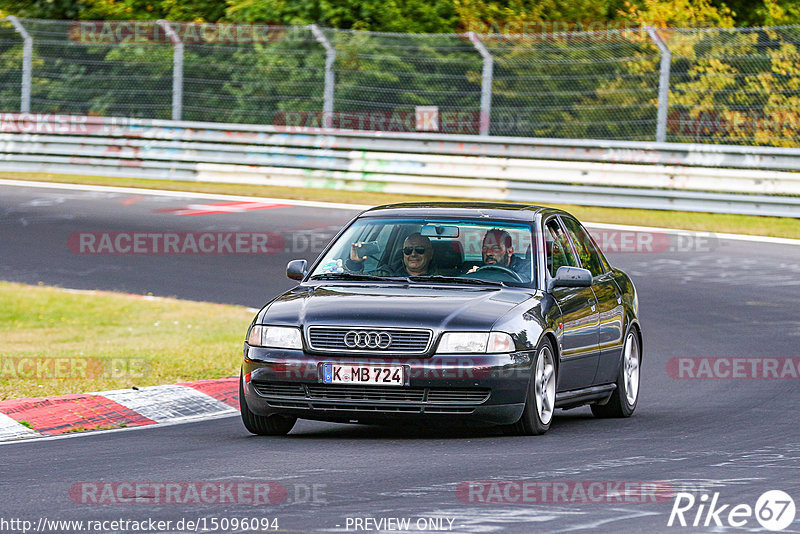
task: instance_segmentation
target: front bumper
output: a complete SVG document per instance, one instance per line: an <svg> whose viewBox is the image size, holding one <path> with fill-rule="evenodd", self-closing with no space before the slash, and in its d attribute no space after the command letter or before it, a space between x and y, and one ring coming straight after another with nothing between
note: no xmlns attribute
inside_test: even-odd
<svg viewBox="0 0 800 534"><path fill-rule="evenodd" d="M442 421L472 424L509 424L517 421L522 414L531 373L532 352L486 355L438 355L420 358L311 354L303 351L252 347L246 345L243 366L243 387L248 408L259 416L278 414L325 421L371 423ZM403 386L386 386L335 384L322 384L320 367L323 362L364 365L406 365L407 384Z"/></svg>

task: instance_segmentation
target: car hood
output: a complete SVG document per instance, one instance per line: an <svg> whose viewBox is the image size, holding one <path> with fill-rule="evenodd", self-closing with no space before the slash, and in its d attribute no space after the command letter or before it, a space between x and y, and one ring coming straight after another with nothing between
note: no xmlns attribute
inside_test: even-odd
<svg viewBox="0 0 800 534"><path fill-rule="evenodd" d="M441 285L418 285L326 284L314 286L300 286L279 296L260 312L258 321L263 324L316 325L420 327L436 329L489 330L495 322L515 307L537 296L536 291L516 288L474 287L457 287Z"/></svg>

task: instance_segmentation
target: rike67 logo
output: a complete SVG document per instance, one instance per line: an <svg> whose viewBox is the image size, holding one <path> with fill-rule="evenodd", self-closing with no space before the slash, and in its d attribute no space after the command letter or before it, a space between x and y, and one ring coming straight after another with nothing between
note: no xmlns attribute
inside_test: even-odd
<svg viewBox="0 0 800 534"><path fill-rule="evenodd" d="M704 494L697 498L691 493L680 492L676 494L672 509L667 526L718 527L757 527L752 520L754 519L764 528L770 531L778 531L786 529L794 522L796 510L792 497L785 492L778 490L771 490L762 494L757 500L754 507L748 504L720 504L719 499L719 493L715 492L712 496Z"/></svg>

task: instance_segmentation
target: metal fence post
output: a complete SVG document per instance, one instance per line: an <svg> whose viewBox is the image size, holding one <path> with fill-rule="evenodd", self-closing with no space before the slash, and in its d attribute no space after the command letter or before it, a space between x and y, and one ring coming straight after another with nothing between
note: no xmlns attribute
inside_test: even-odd
<svg viewBox="0 0 800 534"><path fill-rule="evenodd" d="M473 32L468 32L469 39L477 50L482 55L483 61L481 97L480 135L489 135L493 77L493 58L490 52L486 48L477 35Z"/></svg>
<svg viewBox="0 0 800 534"><path fill-rule="evenodd" d="M24 113L30 112L32 72L33 39L23 26L16 16L8 16L7 18L11 23L15 29L23 38L23 57L22 74L20 111Z"/></svg>
<svg viewBox="0 0 800 534"><path fill-rule="evenodd" d="M172 109L172 120L181 120L182 116L183 84L183 72L184 46L180 39L171 26L168 21L161 19L156 22L162 27L174 46L173 61L173 76Z"/></svg>
<svg viewBox="0 0 800 534"><path fill-rule="evenodd" d="M671 53L667 45L661 38L656 29L650 26L645 26L647 33L659 49L661 54L660 65L660 72L658 102L656 142L666 142L667 117L671 60Z"/></svg>
<svg viewBox="0 0 800 534"><path fill-rule="evenodd" d="M336 50L321 30L316 24L311 24L309 27L316 40L325 48L326 56L324 78L323 122L326 127L332 125L334 105L334 94L335 74L333 69L336 56Z"/></svg>

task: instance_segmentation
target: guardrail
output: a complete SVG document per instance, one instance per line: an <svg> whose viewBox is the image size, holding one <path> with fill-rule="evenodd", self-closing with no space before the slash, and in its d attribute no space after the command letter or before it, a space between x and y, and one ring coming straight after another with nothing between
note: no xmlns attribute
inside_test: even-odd
<svg viewBox="0 0 800 534"><path fill-rule="evenodd" d="M47 114L0 114L0 171L111 176L378 191L410 194L521 201L800 217L800 172L800 149L637 142L575 140L352 131L176 121L142 120Z"/></svg>

